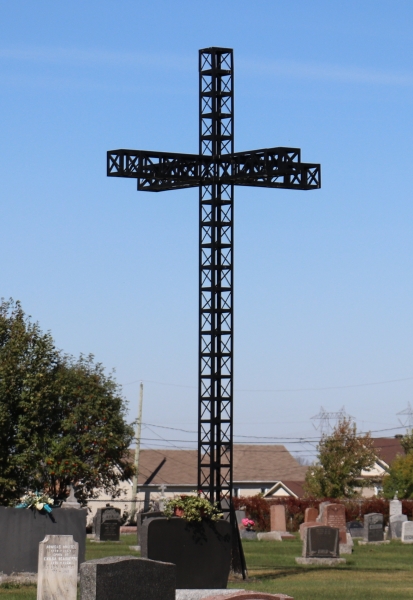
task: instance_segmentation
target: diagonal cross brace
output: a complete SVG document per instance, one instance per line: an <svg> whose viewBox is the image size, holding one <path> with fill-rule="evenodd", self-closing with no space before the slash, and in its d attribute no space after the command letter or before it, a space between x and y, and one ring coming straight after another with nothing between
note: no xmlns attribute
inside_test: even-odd
<svg viewBox="0 0 413 600"><path fill-rule="evenodd" d="M212 181L235 185L306 190L321 188L321 173L319 164L302 163L300 159L300 149L277 147L230 154L217 157L202 155L128 150L124 149L115 150L107 152L107 175L113 177L137 178L139 191L162 191L195 187Z"/></svg>

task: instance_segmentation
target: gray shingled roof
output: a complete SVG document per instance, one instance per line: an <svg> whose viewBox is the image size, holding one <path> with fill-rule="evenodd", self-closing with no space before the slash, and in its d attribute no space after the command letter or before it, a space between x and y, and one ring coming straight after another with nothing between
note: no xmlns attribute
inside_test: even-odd
<svg viewBox="0 0 413 600"><path fill-rule="evenodd" d="M297 481L303 482L307 468L300 465L283 445L260 445L234 444L234 482L275 482L279 480ZM163 483L173 485L192 485L196 488L197 476L197 450L141 449L140 454L139 478L138 485L148 484L159 485ZM133 451L131 451L131 458L133 461Z"/></svg>

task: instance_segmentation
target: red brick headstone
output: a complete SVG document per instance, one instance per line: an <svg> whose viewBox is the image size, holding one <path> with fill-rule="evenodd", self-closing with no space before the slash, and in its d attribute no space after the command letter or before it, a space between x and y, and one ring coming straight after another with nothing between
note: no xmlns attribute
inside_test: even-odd
<svg viewBox="0 0 413 600"><path fill-rule="evenodd" d="M347 538L345 510L344 505L332 503L324 506L319 523L319 524L332 527L338 528L340 531L340 543L347 544Z"/></svg>
<svg viewBox="0 0 413 600"><path fill-rule="evenodd" d="M285 509L284 505L280 504L281 505L274 505L270 506L270 521L271 531L279 531L286 532L286 520Z"/></svg>
<svg viewBox="0 0 413 600"><path fill-rule="evenodd" d="M305 523L310 522L315 522L319 514L317 509L313 507L310 507L305 509L305 514L304 521Z"/></svg>

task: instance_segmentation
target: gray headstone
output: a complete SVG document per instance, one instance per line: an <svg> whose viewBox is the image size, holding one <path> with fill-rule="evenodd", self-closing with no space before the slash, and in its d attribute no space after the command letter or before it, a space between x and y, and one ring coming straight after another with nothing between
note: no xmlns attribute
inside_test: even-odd
<svg viewBox="0 0 413 600"><path fill-rule="evenodd" d="M363 524L359 521L349 521L351 522L347 522L347 529L350 534L352 538L361 537L363 537L364 532L364 528Z"/></svg>
<svg viewBox="0 0 413 600"><path fill-rule="evenodd" d="M364 516L364 530L363 537L365 541L370 542L384 541L383 515L380 513L369 513Z"/></svg>
<svg viewBox="0 0 413 600"><path fill-rule="evenodd" d="M68 498L62 503L61 508L66 509L81 509L81 506L75 496L74 489L72 485L70 485L70 492Z"/></svg>
<svg viewBox="0 0 413 600"><path fill-rule="evenodd" d="M118 556L87 561L80 566L80 600L123 600L131 598L135 600L175 600L176 580L176 568L174 564L161 562L129 556Z"/></svg>
<svg viewBox="0 0 413 600"><path fill-rule="evenodd" d="M394 499L389 502L389 517L392 518L393 516L397 516L402 514L402 503L399 499Z"/></svg>
<svg viewBox="0 0 413 600"><path fill-rule="evenodd" d="M242 525L242 519L246 518L246 514L245 510L236 510L235 513L238 526Z"/></svg>
<svg viewBox="0 0 413 600"><path fill-rule="evenodd" d="M79 546L74 540L72 535L47 535L43 541L39 543L37 600L76 600L77 594L78 552Z"/></svg>
<svg viewBox="0 0 413 600"><path fill-rule="evenodd" d="M94 521L94 525L95 539L99 541L120 541L121 510L111 506L107 506L107 507L98 509Z"/></svg>
<svg viewBox="0 0 413 600"><path fill-rule="evenodd" d="M404 543L413 543L413 522L411 521L406 521L402 523L402 528L401 541Z"/></svg>
<svg viewBox="0 0 413 600"><path fill-rule="evenodd" d="M389 539L401 539L402 528L402 524L407 520L407 516L402 514L390 517L389 530Z"/></svg>
<svg viewBox="0 0 413 600"><path fill-rule="evenodd" d="M324 514L324 508L328 505L332 503L328 501L325 501L319 504L319 514L317 518L315 519L319 522L323 522Z"/></svg>
<svg viewBox="0 0 413 600"><path fill-rule="evenodd" d="M149 512L139 513L136 515L137 525L137 540L139 544L141 540L141 535L142 523L148 518L164 518L164 513L159 511L153 511Z"/></svg>
<svg viewBox="0 0 413 600"><path fill-rule="evenodd" d="M307 527L306 536L303 546L303 557L308 558L339 558L339 529L327 526Z"/></svg>

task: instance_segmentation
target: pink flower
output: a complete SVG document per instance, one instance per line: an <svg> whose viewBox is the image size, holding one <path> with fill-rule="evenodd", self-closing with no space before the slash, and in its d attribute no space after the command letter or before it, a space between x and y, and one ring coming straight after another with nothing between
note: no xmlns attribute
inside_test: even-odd
<svg viewBox="0 0 413 600"><path fill-rule="evenodd" d="M245 526L243 527L249 528L255 525L255 522L252 520L247 518L243 518L241 522L243 523L241 524Z"/></svg>

